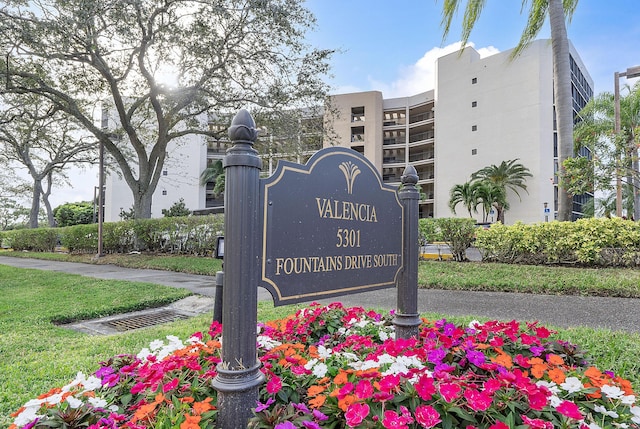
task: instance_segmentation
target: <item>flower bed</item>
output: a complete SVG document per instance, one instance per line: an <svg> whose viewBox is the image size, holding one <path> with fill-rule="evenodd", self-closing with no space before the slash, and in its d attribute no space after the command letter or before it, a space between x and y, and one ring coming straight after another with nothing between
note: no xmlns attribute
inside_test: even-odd
<svg viewBox="0 0 640 429"><path fill-rule="evenodd" d="M514 322L473 323L468 327L456 326L444 320L422 322L419 339L394 339L392 316L334 304L328 306L312 306L285 319L261 325L257 351L268 381L261 387L250 428L492 428L640 428L640 409L629 381L590 366L576 345L552 339L552 332L534 323L524 325ZM184 342L169 336L167 342L157 340L137 355L121 355L104 362L94 376L79 375L69 385L55 389L29 402L14 414L15 420L11 428L87 427L91 429L122 428L214 428L216 419L216 393L210 385L221 356L220 325L213 323L207 339L199 332Z"/></svg>

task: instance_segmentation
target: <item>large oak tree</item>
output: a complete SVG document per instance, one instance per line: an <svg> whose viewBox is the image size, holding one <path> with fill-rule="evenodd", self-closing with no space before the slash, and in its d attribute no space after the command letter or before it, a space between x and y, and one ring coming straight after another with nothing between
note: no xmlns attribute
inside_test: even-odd
<svg viewBox="0 0 640 429"><path fill-rule="evenodd" d="M208 129L205 118L210 115L222 116L232 114L240 107L275 109L310 105L323 100L327 89L321 78L327 73L331 51L312 49L304 41L305 32L315 24L314 17L296 0L43 0L39 1L7 0L0 8L0 52L0 92L31 93L47 99L58 108L72 116L102 143L113 158L133 195L135 217L150 218L152 197L162 172L169 142L190 134L216 135L217 131ZM115 116L116 129L103 127L95 117L105 108Z"/></svg>

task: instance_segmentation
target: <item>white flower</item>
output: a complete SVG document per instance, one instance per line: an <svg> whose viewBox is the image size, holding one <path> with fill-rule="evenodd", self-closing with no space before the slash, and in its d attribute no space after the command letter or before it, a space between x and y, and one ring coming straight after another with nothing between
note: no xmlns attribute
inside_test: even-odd
<svg viewBox="0 0 640 429"><path fill-rule="evenodd" d="M607 410L605 407L599 405L595 405L594 410L596 412L609 416L613 418L617 418L620 416L614 411Z"/></svg>
<svg viewBox="0 0 640 429"><path fill-rule="evenodd" d="M617 386L603 385L601 388L602 393L604 393L608 398L612 399L616 399L620 398L624 396L624 392L618 387Z"/></svg>
<svg viewBox="0 0 640 429"><path fill-rule="evenodd" d="M564 382L560 384L560 387L569 393L573 393L581 391L583 388L582 382L576 377L567 377Z"/></svg>
<svg viewBox="0 0 640 429"><path fill-rule="evenodd" d="M137 358L143 361L146 361L149 355L152 355L152 353L149 348L144 348L137 354Z"/></svg>
<svg viewBox="0 0 640 429"><path fill-rule="evenodd" d="M163 347L164 346L164 342L162 340L156 339L150 343L149 348L151 351L155 351Z"/></svg>
<svg viewBox="0 0 640 429"><path fill-rule="evenodd" d="M633 405L635 402L635 396L633 395L625 395L620 398L622 404L629 405Z"/></svg>
<svg viewBox="0 0 640 429"><path fill-rule="evenodd" d="M385 332L380 330L378 335L381 341L386 341L389 337L389 335Z"/></svg>
<svg viewBox="0 0 640 429"><path fill-rule="evenodd" d="M613 425L617 427L622 428L624 429L630 427L627 424L623 423L619 423L613 422Z"/></svg>
<svg viewBox="0 0 640 429"><path fill-rule="evenodd" d="M482 324L477 320L473 320L469 323L468 327L473 329L477 329L477 326L479 326Z"/></svg>
<svg viewBox="0 0 640 429"><path fill-rule="evenodd" d="M44 401L45 401L45 403L52 405L56 405L61 403L63 399L62 398L62 394L58 393L47 397Z"/></svg>
<svg viewBox="0 0 640 429"><path fill-rule="evenodd" d="M363 328L369 324L369 321L365 320L362 320L358 322L354 325L360 328Z"/></svg>
<svg viewBox="0 0 640 429"><path fill-rule="evenodd" d="M319 363L313 367L313 372L312 370L313 375L319 378L323 378L326 374L328 370L328 368L326 364L322 363Z"/></svg>
<svg viewBox="0 0 640 429"><path fill-rule="evenodd" d="M320 358L325 359L329 358L332 354L332 349L326 347L322 345L320 345L319 347L318 345L317 351Z"/></svg>
<svg viewBox="0 0 640 429"><path fill-rule="evenodd" d="M314 358L310 360L304 365L304 367L305 369L310 370L313 368L318 361L318 359Z"/></svg>
<svg viewBox="0 0 640 429"><path fill-rule="evenodd" d="M388 363L392 363L394 362L394 358L388 354L385 353L385 354L380 355L377 360L379 365L382 365Z"/></svg>
<svg viewBox="0 0 640 429"><path fill-rule="evenodd" d="M112 405L108 407L109 410L113 412L114 412L114 413L119 411L119 407L116 405Z"/></svg>
<svg viewBox="0 0 640 429"><path fill-rule="evenodd" d="M550 405L554 408L556 408L563 402L559 397L554 394L549 397L549 401Z"/></svg>
<svg viewBox="0 0 640 429"><path fill-rule="evenodd" d="M640 406L634 406L630 408L630 412L632 413L634 417L631 418L632 422L639 424L640 424Z"/></svg>
<svg viewBox="0 0 640 429"><path fill-rule="evenodd" d="M101 387L102 383L100 379L94 376L89 376L82 384L85 389L85 391L92 391L97 389Z"/></svg>
<svg viewBox="0 0 640 429"><path fill-rule="evenodd" d="M536 385L545 387L554 394L556 395L561 392L559 388L558 388L556 383L543 380L541 380L536 382Z"/></svg>
<svg viewBox="0 0 640 429"><path fill-rule="evenodd" d="M107 402L104 399L96 397L91 397L93 398L88 398L88 402L94 407L99 408L104 408L107 406Z"/></svg>
<svg viewBox="0 0 640 429"><path fill-rule="evenodd" d="M84 403L80 400L72 396L68 396L66 399L66 400L69 404L69 405L72 409L76 409L82 406L83 404Z"/></svg>
<svg viewBox="0 0 640 429"><path fill-rule="evenodd" d="M585 426L589 429L602 429L598 424L594 423L591 423Z"/></svg>
<svg viewBox="0 0 640 429"><path fill-rule="evenodd" d="M26 425L30 423L37 418L44 417L41 415L36 414L39 408L28 407L23 411L15 418L14 423L17 427L21 427Z"/></svg>
<svg viewBox="0 0 640 429"><path fill-rule="evenodd" d="M359 361L359 359L357 355L353 353L348 352L344 352L340 354L340 355L347 359L351 361Z"/></svg>
<svg viewBox="0 0 640 429"><path fill-rule="evenodd" d="M257 339L258 346L266 350L270 350L282 344L281 342L274 340L268 336L258 336Z"/></svg>

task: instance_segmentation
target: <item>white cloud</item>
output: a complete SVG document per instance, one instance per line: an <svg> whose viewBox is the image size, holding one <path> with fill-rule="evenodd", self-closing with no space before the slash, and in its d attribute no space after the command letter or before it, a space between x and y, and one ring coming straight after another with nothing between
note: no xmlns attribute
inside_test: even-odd
<svg viewBox="0 0 640 429"><path fill-rule="evenodd" d="M410 96L433 89L435 81L435 70L436 60L440 57L458 51L462 42L457 42L441 48L435 47L428 51L413 65L400 67L398 71L398 76L393 82L389 83L378 81L371 77L368 79L372 88L382 91L384 98L393 98ZM482 58L501 52L497 48L490 46L476 49ZM468 43L468 46L475 47L474 43Z"/></svg>

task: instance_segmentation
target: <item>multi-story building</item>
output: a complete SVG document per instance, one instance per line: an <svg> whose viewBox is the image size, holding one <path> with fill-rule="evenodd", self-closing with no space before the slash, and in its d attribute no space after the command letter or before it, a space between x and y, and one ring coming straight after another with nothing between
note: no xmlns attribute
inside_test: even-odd
<svg viewBox="0 0 640 429"><path fill-rule="evenodd" d="M553 66L550 40L536 40L517 59L511 60L509 51L482 58L475 49L468 47L461 53L453 53L437 59L434 90L403 98L383 99L381 93L376 91L332 96L333 105L339 113L333 122L339 145L350 147L364 154L380 171L385 182L399 185L402 172L407 164L415 165L424 199L420 201L420 217L445 217L456 216L449 208L450 191L453 186L467 182L472 173L484 167L515 159L529 169L533 176L526 181L528 192L520 192L521 198L508 190L509 209L506 215L506 222L537 222L545 219L544 206L550 207L549 220L557 210L557 138L555 129L553 91ZM571 46L572 93L574 100L574 117L592 96L593 82L575 49ZM588 196L574 198L574 217L578 217ZM458 207L458 217L467 215L463 207Z"/></svg>

